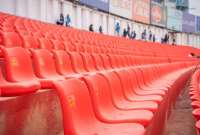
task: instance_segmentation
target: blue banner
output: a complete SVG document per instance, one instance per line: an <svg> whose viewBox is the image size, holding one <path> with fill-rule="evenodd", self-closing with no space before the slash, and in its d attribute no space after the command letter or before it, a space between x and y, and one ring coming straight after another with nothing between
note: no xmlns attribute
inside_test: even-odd
<svg viewBox="0 0 200 135"><path fill-rule="evenodd" d="M197 16L196 19L196 32L200 32L200 16Z"/></svg>
<svg viewBox="0 0 200 135"><path fill-rule="evenodd" d="M195 29L196 26L194 25L196 25L195 18L195 16L186 12L186 13L183 14L182 21L182 31L185 32L191 32L191 33L195 32L196 27Z"/></svg>
<svg viewBox="0 0 200 135"><path fill-rule="evenodd" d="M93 7L107 12L109 11L109 0L79 0L80 3Z"/></svg>

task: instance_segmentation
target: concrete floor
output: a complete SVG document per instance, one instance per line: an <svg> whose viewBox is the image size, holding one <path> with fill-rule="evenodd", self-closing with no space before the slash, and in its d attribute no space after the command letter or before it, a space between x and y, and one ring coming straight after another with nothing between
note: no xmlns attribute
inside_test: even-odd
<svg viewBox="0 0 200 135"><path fill-rule="evenodd" d="M171 115L166 125L167 125L164 135L196 135L195 127L195 121L192 115L192 108L190 104L191 104L191 101L188 94L188 87L186 87L183 91L178 98L174 109L173 110Z"/></svg>

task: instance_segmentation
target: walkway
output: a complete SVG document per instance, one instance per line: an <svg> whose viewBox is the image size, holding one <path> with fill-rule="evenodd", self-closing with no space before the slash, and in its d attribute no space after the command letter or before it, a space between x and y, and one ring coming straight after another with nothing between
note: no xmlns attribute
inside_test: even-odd
<svg viewBox="0 0 200 135"><path fill-rule="evenodd" d="M191 101L189 97L188 91L189 91L187 86L180 95L177 100L174 110L173 110L169 120L166 125L167 125L166 130L164 135L196 135L195 129L194 125L195 123L194 119L192 115Z"/></svg>

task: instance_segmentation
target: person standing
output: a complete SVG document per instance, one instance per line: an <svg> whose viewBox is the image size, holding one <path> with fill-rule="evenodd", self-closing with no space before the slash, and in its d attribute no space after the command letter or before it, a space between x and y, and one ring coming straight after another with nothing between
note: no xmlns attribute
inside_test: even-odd
<svg viewBox="0 0 200 135"><path fill-rule="evenodd" d="M131 39L135 39L136 37L136 33L137 32L133 31L131 33Z"/></svg>
<svg viewBox="0 0 200 135"><path fill-rule="evenodd" d="M172 43L173 46L175 46L176 42L176 40L174 36Z"/></svg>
<svg viewBox="0 0 200 135"><path fill-rule="evenodd" d="M157 41L156 40L155 34L153 34L153 42Z"/></svg>
<svg viewBox="0 0 200 135"><path fill-rule="evenodd" d="M101 33L103 33L103 29L101 25L99 28L99 33L103 34Z"/></svg>
<svg viewBox="0 0 200 135"><path fill-rule="evenodd" d="M57 25L63 25L64 23L64 16L62 12L60 15L60 17L56 22Z"/></svg>
<svg viewBox="0 0 200 135"><path fill-rule="evenodd" d="M131 37L130 28L129 23L127 26L127 34L129 38Z"/></svg>
<svg viewBox="0 0 200 135"><path fill-rule="evenodd" d="M120 25L118 21L115 26L115 32L117 35L118 37L120 34Z"/></svg>
<svg viewBox="0 0 200 135"><path fill-rule="evenodd" d="M149 31L149 41L152 41L152 33L153 32Z"/></svg>
<svg viewBox="0 0 200 135"><path fill-rule="evenodd" d="M142 33L141 37L142 39L142 40L146 41L146 28Z"/></svg>
<svg viewBox="0 0 200 135"><path fill-rule="evenodd" d="M94 24L90 24L89 29L89 31L94 32L93 25Z"/></svg>
<svg viewBox="0 0 200 135"><path fill-rule="evenodd" d="M128 35L128 31L124 28L123 33L123 37L125 37L125 39Z"/></svg>
<svg viewBox="0 0 200 135"><path fill-rule="evenodd" d="M70 14L67 14L65 20L65 24L68 28L71 24L71 19L69 15Z"/></svg>

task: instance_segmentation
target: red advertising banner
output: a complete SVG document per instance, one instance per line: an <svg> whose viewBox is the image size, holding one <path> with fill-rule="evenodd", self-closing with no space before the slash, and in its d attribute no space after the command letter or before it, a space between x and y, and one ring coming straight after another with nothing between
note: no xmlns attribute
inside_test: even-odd
<svg viewBox="0 0 200 135"><path fill-rule="evenodd" d="M152 24L160 26L166 26L166 8L162 5L158 3L152 1L151 6L151 24Z"/></svg>
<svg viewBox="0 0 200 135"><path fill-rule="evenodd" d="M150 0L133 0L133 20L149 24L150 22Z"/></svg>

